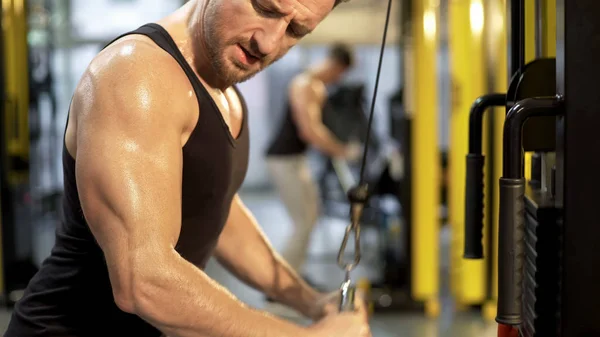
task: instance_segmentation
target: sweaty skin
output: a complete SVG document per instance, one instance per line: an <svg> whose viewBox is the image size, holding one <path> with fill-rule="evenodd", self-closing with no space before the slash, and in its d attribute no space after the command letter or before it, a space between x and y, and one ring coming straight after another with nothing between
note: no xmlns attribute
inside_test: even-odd
<svg viewBox="0 0 600 337"><path fill-rule="evenodd" d="M301 74L294 79L290 85L289 94L292 110L292 115L297 125L300 137L305 141L331 157L345 157L348 150L344 144L338 141L328 128L322 123L322 108L327 96L326 88L323 82L307 74Z"/></svg>
<svg viewBox="0 0 600 337"><path fill-rule="evenodd" d="M181 227L182 150L201 115L193 89L182 69L172 57L143 36L127 36L102 51L90 64L74 92L65 139L67 150L76 160L76 175L81 205L87 221L106 259L115 301L121 310L137 315L153 325L166 335L176 337L370 337L365 309L357 299L358 312L329 315L310 327L297 326L246 306L190 262L182 258L175 250ZM235 138L241 129L242 111L240 101L228 80L247 78L286 52L297 40L286 37L288 24L297 19L312 28L326 16L324 1L306 0L212 0L208 6L199 1L191 1L174 14L158 22L170 33L217 103ZM317 318L322 314L305 304L314 301L315 294L277 257L238 197L231 205L231 212L216 252L217 258L244 281L290 304L300 302L298 309ZM267 56L260 64L238 67L233 60L240 47L221 43L219 65L211 65L195 47L197 24L209 19L195 20L211 7L218 15L211 20L234 13L241 19L213 24L223 30L214 34L229 42L246 31L253 33L259 50ZM253 6L258 2L265 7L280 6L287 14L276 19L257 15ZM221 71L228 76L217 76Z"/></svg>
<svg viewBox="0 0 600 337"><path fill-rule="evenodd" d="M273 249L270 243L260 228L254 217L244 204L237 194L233 200L230 213L227 222L219 240L215 253L216 260L243 282L264 293L268 296L296 309L306 316L315 319L319 319L326 314L327 307L319 307L315 305L325 296L312 289Z"/></svg>

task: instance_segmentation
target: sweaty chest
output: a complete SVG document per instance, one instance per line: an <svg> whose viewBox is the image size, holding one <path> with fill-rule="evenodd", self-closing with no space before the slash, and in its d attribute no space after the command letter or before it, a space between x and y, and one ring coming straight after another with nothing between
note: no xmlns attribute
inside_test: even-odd
<svg viewBox="0 0 600 337"><path fill-rule="evenodd" d="M179 240L176 248L182 256L197 265L203 266L212 252L229 214L231 202L235 194L241 186L245 177L248 166L249 138L247 123L246 109L240 104L240 119L236 122L236 112L227 115L231 116L229 123L221 112L217 103L212 100L202 100L200 106L200 115L196 126L183 150L182 211L182 225Z"/></svg>
<svg viewBox="0 0 600 337"><path fill-rule="evenodd" d="M224 123L226 124L230 134L234 138L238 138L243 127L244 115L244 106L234 89L229 89L222 93L209 93L220 112Z"/></svg>

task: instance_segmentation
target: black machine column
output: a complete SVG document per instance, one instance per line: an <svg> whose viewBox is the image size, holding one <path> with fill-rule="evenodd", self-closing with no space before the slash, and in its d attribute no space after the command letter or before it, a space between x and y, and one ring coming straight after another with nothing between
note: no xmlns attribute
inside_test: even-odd
<svg viewBox="0 0 600 337"><path fill-rule="evenodd" d="M599 247L600 231L599 203L600 177L600 98L598 83L600 76L600 26L598 19L600 12L600 0L557 0L557 92L565 98L565 116L558 121L556 188L556 203L563 208L563 218L561 306L560 336L600 336L600 251Z"/></svg>
<svg viewBox="0 0 600 337"><path fill-rule="evenodd" d="M498 241L498 306L496 321L504 326L498 331L501 337L517 331L520 337L543 337L600 336L600 251L597 246L600 238L599 196L600 186L600 120L600 96L597 83L600 78L600 26L597 19L600 12L600 0L556 0L556 58L539 57L525 65L523 60L524 44L523 7L525 0L508 0L509 70L512 75L505 102L507 112L503 136L503 173L498 185L500 210ZM471 145L467 165L467 181L465 257L479 259L483 254L481 240L483 205L481 201L483 159L480 147ZM533 152L530 180L525 177L524 152ZM470 143L476 145L482 140L479 132L470 132ZM485 106L479 100L471 117L478 117ZM476 131L481 129L479 118L472 118L470 126ZM537 1L538 13L547 10L542 1ZM487 95L498 99L493 105L502 103L501 96ZM538 15L537 24L541 26L544 15ZM537 40L541 39L538 28Z"/></svg>

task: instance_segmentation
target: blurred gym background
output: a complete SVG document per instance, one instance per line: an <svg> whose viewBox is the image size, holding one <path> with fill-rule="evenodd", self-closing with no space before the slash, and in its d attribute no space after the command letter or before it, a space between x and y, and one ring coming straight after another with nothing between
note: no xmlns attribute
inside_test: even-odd
<svg viewBox="0 0 600 337"><path fill-rule="evenodd" d="M500 0L394 0L375 113L373 141L368 174L370 183L377 187L363 221L362 243L363 259L353 278L370 293L373 330L375 337L400 336L495 336L495 265L491 259L463 260L465 160L467 152L469 107L478 96L507 87L506 3ZM2 126L2 263L1 274L5 308L1 316L0 329L4 329L9 318L10 308L37 267L49 253L53 243L55 226L61 215L62 177L61 151L67 111L74 88L92 57L117 35L164 16L186 1L178 0L2 0L2 71L4 98ZM294 74L323 57L330 42L344 41L356 46L358 64L339 86L330 88L330 99L336 110L324 119L340 139L362 138L374 86L387 2L382 0L354 0L340 6L319 27L284 58L240 87L248 104L251 141L250 165L241 195L256 216L276 248L281 248L290 232L290 220L271 185L264 160L264 151L283 114L286 86ZM312 240L306 277L321 287L334 290L344 278L335 261L347 221L347 205L337 172L317 151L310 154L321 191L323 213ZM235 280L213 262L206 271L245 302L261 308L264 304L264 297ZM484 152L489 153L500 140L500 126L485 118ZM552 6L552 0L527 1L528 21L533 25L537 6ZM491 207L485 223L497 220L497 210ZM359 164L350 163L350 171L356 178ZM551 32L554 19L548 19L543 28Z"/></svg>

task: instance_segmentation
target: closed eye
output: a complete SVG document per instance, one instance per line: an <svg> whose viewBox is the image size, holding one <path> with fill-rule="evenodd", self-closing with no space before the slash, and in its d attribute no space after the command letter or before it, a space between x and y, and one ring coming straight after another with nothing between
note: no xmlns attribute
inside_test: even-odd
<svg viewBox="0 0 600 337"><path fill-rule="evenodd" d="M289 24L288 29L289 34L296 38L301 38L311 33L311 30L307 27L303 25L292 22Z"/></svg>
<svg viewBox="0 0 600 337"><path fill-rule="evenodd" d="M272 18L280 18L286 16L282 13L278 12L259 3L259 2L255 0L251 2L255 10L261 15L265 17Z"/></svg>
<svg viewBox="0 0 600 337"><path fill-rule="evenodd" d="M253 0L252 4L255 10L261 15L268 18L282 18L286 16L286 14L277 9L270 6L265 5L262 1L257 0ZM311 33L311 29L306 26L293 21L289 25L287 29L287 33L291 36L298 39L303 37Z"/></svg>
<svg viewBox="0 0 600 337"><path fill-rule="evenodd" d="M299 33L294 29L292 25L288 26L288 34L295 38L300 38L304 36L304 35Z"/></svg>

